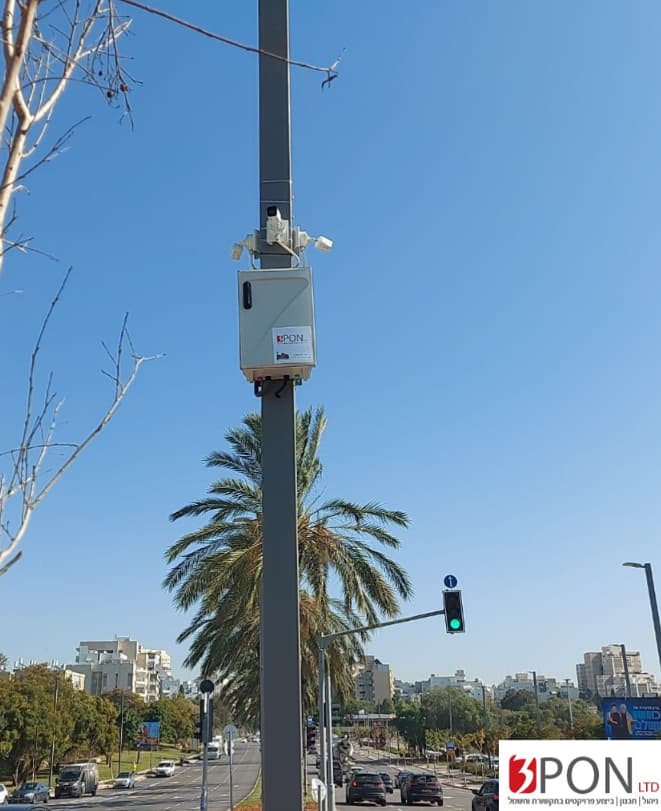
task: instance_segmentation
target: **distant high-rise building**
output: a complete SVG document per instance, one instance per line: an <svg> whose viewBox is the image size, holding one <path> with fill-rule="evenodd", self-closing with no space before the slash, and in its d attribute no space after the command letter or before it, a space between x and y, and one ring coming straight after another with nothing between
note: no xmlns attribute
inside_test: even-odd
<svg viewBox="0 0 661 811"><path fill-rule="evenodd" d="M583 662L577 665L577 677L579 692L586 697L599 696L603 697L616 696L625 696L629 688L627 684L627 676L632 696L643 696L659 692L659 686L655 684L653 675L642 670L640 652L625 649L626 657L626 668L621 644L604 645L598 653L593 651L584 653Z"/></svg>

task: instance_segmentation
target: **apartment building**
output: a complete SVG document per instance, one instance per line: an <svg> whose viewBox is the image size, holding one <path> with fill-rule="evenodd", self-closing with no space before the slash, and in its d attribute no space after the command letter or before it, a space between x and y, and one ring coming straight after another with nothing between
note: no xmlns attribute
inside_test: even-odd
<svg viewBox="0 0 661 811"><path fill-rule="evenodd" d="M373 656L367 656L354 677L356 695L356 699L368 701L379 704L386 699L392 699L394 692L394 676L389 665L382 662Z"/></svg>
<svg viewBox="0 0 661 811"><path fill-rule="evenodd" d="M639 652L629 650L624 646L617 644L602 646L600 651L584 652L583 662L577 665L577 678L579 691L583 697L599 696L603 697L616 696L624 696L629 693L633 696L647 696L661 692L661 688L656 683L653 675L643 671Z"/></svg>
<svg viewBox="0 0 661 811"><path fill-rule="evenodd" d="M145 648L138 642L127 637L117 637L113 640L81 641L77 650L76 663L68 666L70 670L80 673L85 677L85 690L92 695L98 695L116 689L123 689L137 694L147 702L157 701L162 694L171 695L179 688L171 673L171 657L165 650Z"/></svg>

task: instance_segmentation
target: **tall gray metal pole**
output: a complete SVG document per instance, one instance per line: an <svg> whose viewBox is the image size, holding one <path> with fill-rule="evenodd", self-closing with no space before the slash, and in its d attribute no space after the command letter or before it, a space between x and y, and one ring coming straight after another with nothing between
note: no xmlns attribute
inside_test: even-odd
<svg viewBox="0 0 661 811"><path fill-rule="evenodd" d="M565 681L567 692L568 706L569 712L570 730L573 736L574 723L573 725L573 714L571 697L570 692L570 680L566 677Z"/></svg>
<svg viewBox="0 0 661 811"><path fill-rule="evenodd" d="M327 668L326 675L326 697L327 719L327 760L328 764L327 771L327 811L335 811L335 775L333 745L332 714L332 693L330 668Z"/></svg>
<svg viewBox="0 0 661 811"><path fill-rule="evenodd" d="M229 769L229 805L230 811L234 808L233 795L233 737L232 733L228 733L228 747Z"/></svg>
<svg viewBox="0 0 661 811"><path fill-rule="evenodd" d="M201 731L203 745L202 762L202 778L200 800L200 811L207 811L208 805L208 746L207 742L209 737L208 724L209 693L202 693L203 710Z"/></svg>
<svg viewBox="0 0 661 811"><path fill-rule="evenodd" d="M536 719L537 731L538 735L541 735L541 718L538 687L537 675L536 671L529 671L532 673L533 679L534 692L536 709Z"/></svg>
<svg viewBox="0 0 661 811"><path fill-rule="evenodd" d="M325 678L325 649L323 643L320 643L319 648L318 670L319 672L319 705L318 709L319 719L319 725L318 730L319 738L320 758L319 777L322 782L327 785L326 743L325 737L326 733L325 716L325 691L326 687ZM325 805L326 801L324 797L320 806L319 811L325 811Z"/></svg>
<svg viewBox="0 0 661 811"><path fill-rule="evenodd" d="M644 564L647 583L652 614L655 637L660 667L661 667L661 625L659 617L659 613L654 584L651 565L649 562Z"/></svg>
<svg viewBox="0 0 661 811"><path fill-rule="evenodd" d="M302 762L303 756L300 728L302 716L300 661L298 548L294 385L291 380L265 382L262 389L263 580L262 584L260 656L261 662L261 719L263 808L267 811L298 811L303 808ZM289 58L288 0L259 0L259 113L260 195L260 234L264 235L269 206L277 206L283 219L291 220L290 84L288 63L263 54L267 52ZM291 256L277 246L269 246L260 238L261 269L291 267Z"/></svg>
<svg viewBox="0 0 661 811"><path fill-rule="evenodd" d="M620 646L623 662L623 670L625 679L626 693L626 697L630 698L632 694L630 678L626 653L626 648L624 644L621 644Z"/></svg>

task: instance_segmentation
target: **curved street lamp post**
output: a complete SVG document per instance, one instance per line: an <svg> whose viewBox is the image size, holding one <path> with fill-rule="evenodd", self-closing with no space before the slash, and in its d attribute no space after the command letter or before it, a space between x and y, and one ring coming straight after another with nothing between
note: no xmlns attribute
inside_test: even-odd
<svg viewBox="0 0 661 811"><path fill-rule="evenodd" d="M659 618L658 606L656 597L651 565L650 563L629 562L622 563L623 566L644 569L646 577L654 630L659 661L661 667L661 624Z"/></svg>

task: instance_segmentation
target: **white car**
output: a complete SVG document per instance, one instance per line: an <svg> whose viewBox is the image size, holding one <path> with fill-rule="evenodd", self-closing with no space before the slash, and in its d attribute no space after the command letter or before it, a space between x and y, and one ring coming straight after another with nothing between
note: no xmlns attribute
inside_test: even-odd
<svg viewBox="0 0 661 811"><path fill-rule="evenodd" d="M113 782L113 788L125 788L127 789L135 787L135 774L130 771L124 771L119 773Z"/></svg>
<svg viewBox="0 0 661 811"><path fill-rule="evenodd" d="M156 776L169 777L173 776L175 772L175 764L174 760L161 760L155 769L154 772Z"/></svg>
<svg viewBox="0 0 661 811"><path fill-rule="evenodd" d="M8 803L8 792L4 784L0 783L0 804Z"/></svg>

